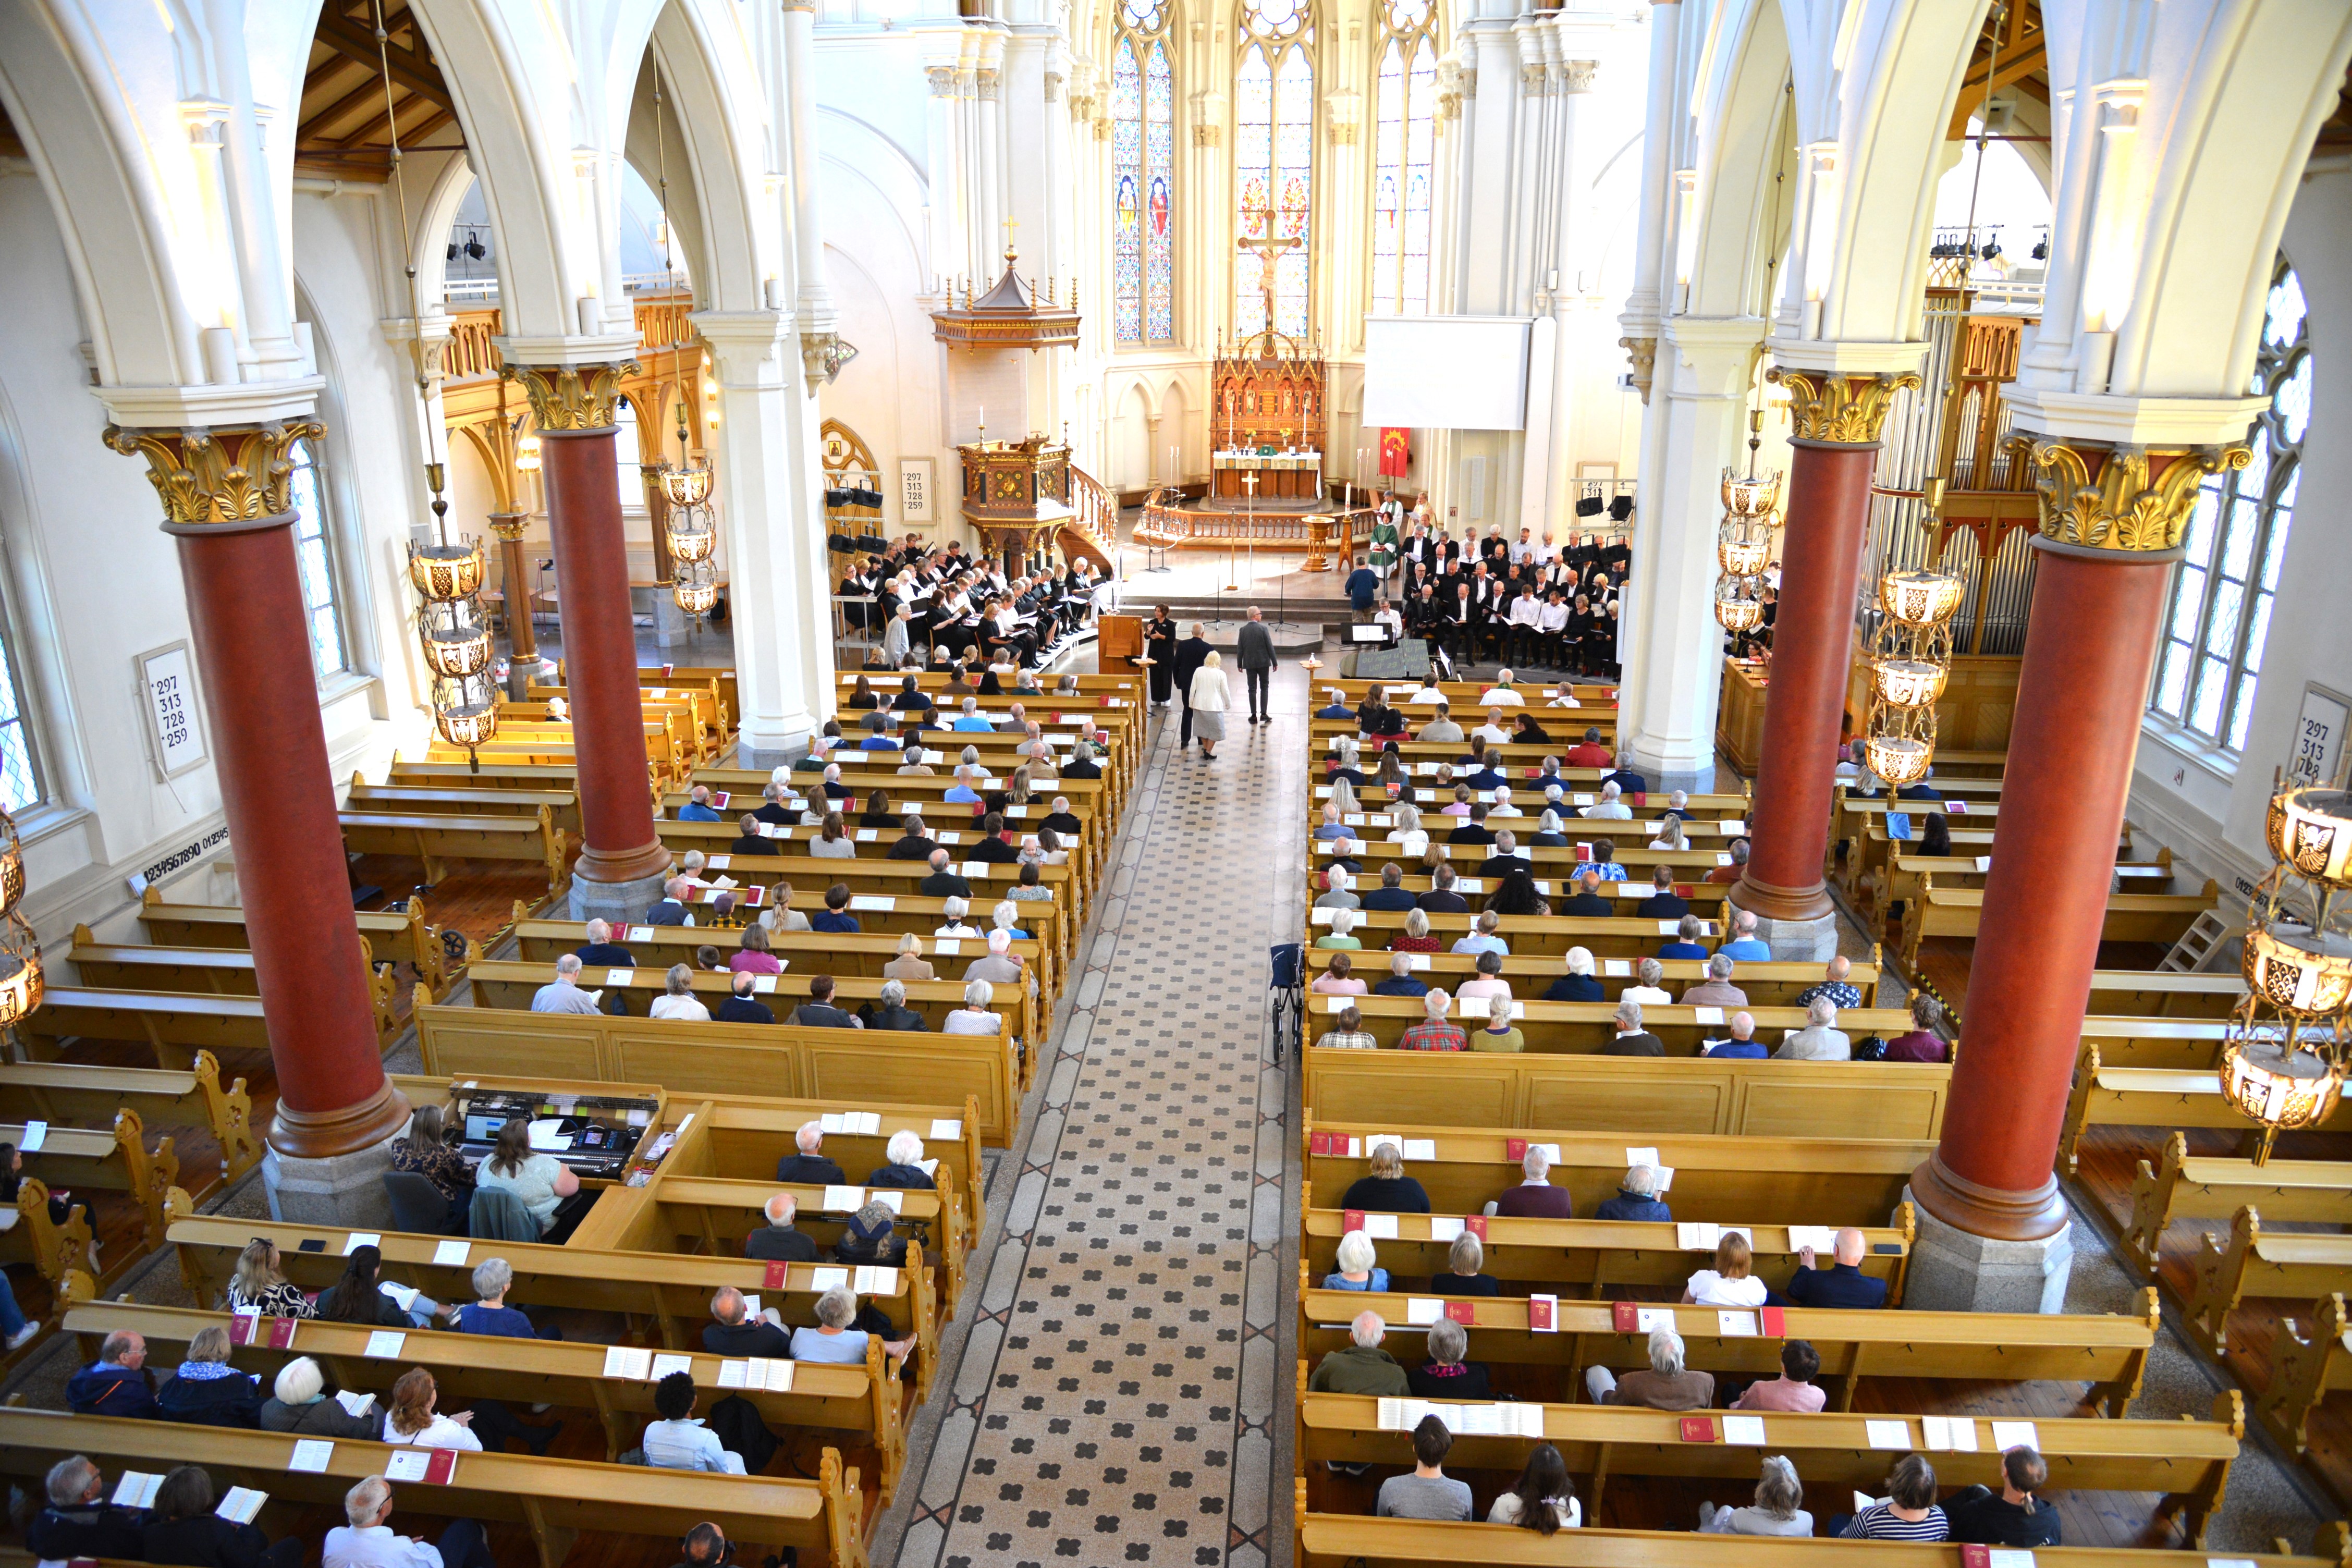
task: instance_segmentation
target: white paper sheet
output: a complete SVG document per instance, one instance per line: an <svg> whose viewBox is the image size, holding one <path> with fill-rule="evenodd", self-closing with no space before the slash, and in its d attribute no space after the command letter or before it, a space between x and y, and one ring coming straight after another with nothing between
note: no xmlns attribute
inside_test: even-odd
<svg viewBox="0 0 2352 1568"><path fill-rule="evenodd" d="M1376 1239L1396 1239L1399 1235L1399 1216L1392 1214L1368 1214L1365 1217L1365 1232L1368 1237Z"/></svg>
<svg viewBox="0 0 2352 1568"><path fill-rule="evenodd" d="M644 1348L625 1346L610 1346L606 1350L602 1375L607 1378L644 1382L651 1366L651 1352Z"/></svg>
<svg viewBox="0 0 2352 1568"><path fill-rule="evenodd" d="M667 1377L678 1373L692 1373L691 1356L673 1353L654 1355L646 1380L656 1383Z"/></svg>
<svg viewBox="0 0 2352 1568"><path fill-rule="evenodd" d="M839 1185L828 1185L824 1188L819 1207L825 1213L851 1213L862 1206L866 1189L857 1186Z"/></svg>
<svg viewBox="0 0 2352 1568"><path fill-rule="evenodd" d="M377 1233L352 1232L348 1235L343 1251L343 1256L350 1256L364 1245L381 1247L382 1237Z"/></svg>
<svg viewBox="0 0 2352 1568"><path fill-rule="evenodd" d="M464 1267L468 1263L471 1242L464 1238L442 1239L437 1243L432 1261L436 1266Z"/></svg>
<svg viewBox="0 0 2352 1568"><path fill-rule="evenodd" d="M32 1153L40 1152L45 1145L48 1124L45 1120L32 1120L26 1122L18 1148L18 1153Z"/></svg>
<svg viewBox="0 0 2352 1568"><path fill-rule="evenodd" d="M160 1474L124 1471L111 1500L112 1506L131 1508L151 1508L163 1477Z"/></svg>
<svg viewBox="0 0 2352 1568"><path fill-rule="evenodd" d="M1437 1299L1409 1298L1407 1305L1407 1322L1409 1326L1425 1326L1438 1321L1444 1314L1444 1301Z"/></svg>
<svg viewBox="0 0 2352 1568"><path fill-rule="evenodd" d="M425 1479L433 1451L425 1449L404 1448L394 1450L389 1454L383 1475L386 1479L397 1482L418 1483Z"/></svg>
<svg viewBox="0 0 2352 1568"><path fill-rule="evenodd" d="M250 1524L269 1497L265 1491L233 1485L221 1499L215 1510L218 1517L239 1524Z"/></svg>
<svg viewBox="0 0 2352 1568"><path fill-rule="evenodd" d="M847 1288L850 1284L852 1271L849 1268L820 1267L813 1269L813 1289L819 1294L835 1288Z"/></svg>
<svg viewBox="0 0 2352 1568"><path fill-rule="evenodd" d="M287 1467L289 1471L321 1473L326 1471L331 1462L334 1445L329 1440L299 1439L295 1444Z"/></svg>
<svg viewBox="0 0 2352 1568"><path fill-rule="evenodd" d="M1724 1337L1754 1337L1759 1333L1759 1317L1754 1311L1742 1310L1718 1311L1718 1334Z"/></svg>
<svg viewBox="0 0 2352 1568"><path fill-rule="evenodd" d="M1910 1438L1908 1422L1904 1420L1867 1420L1865 1424L1866 1441L1871 1448L1907 1451L1914 1447Z"/></svg>
<svg viewBox="0 0 2352 1568"><path fill-rule="evenodd" d="M1429 1221L1431 1240L1450 1245L1463 1234L1465 1229L1464 1221L1459 1217L1432 1215Z"/></svg>
<svg viewBox="0 0 2352 1568"><path fill-rule="evenodd" d="M2004 1453L2014 1447L2022 1447L2039 1449L2037 1427L2033 1422L1993 1420L1991 1424L1993 1450Z"/></svg>
<svg viewBox="0 0 2352 1568"><path fill-rule="evenodd" d="M1721 1417L1724 1440L1727 1445L1748 1446L1763 1446L1767 1441L1763 1418L1759 1415L1727 1414Z"/></svg>
<svg viewBox="0 0 2352 1568"><path fill-rule="evenodd" d="M371 1333L363 1348L363 1356L374 1359L398 1359L402 1356L405 1337L404 1332L394 1331L375 1331Z"/></svg>

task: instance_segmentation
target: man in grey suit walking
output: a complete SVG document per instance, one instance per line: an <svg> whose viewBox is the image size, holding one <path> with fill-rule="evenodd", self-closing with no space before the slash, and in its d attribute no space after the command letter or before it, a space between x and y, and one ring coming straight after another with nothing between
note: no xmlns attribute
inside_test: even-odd
<svg viewBox="0 0 2352 1568"><path fill-rule="evenodd" d="M1269 700L1270 675L1277 664L1269 630L1262 622L1262 610L1253 605L1248 612L1248 618L1238 633L1237 659L1244 672L1252 723L1270 723Z"/></svg>

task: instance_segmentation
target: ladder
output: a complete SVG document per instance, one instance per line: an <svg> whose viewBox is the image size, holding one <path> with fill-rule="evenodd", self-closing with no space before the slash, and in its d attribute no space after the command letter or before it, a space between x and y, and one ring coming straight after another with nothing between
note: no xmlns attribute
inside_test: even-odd
<svg viewBox="0 0 2352 1568"><path fill-rule="evenodd" d="M2180 973L2201 973L2234 929L2213 910L2200 911L2191 925L2157 966L2159 971Z"/></svg>

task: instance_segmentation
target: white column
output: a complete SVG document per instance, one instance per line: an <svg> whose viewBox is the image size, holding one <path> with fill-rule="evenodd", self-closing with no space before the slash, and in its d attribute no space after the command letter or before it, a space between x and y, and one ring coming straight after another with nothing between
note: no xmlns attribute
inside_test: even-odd
<svg viewBox="0 0 2352 1568"><path fill-rule="evenodd" d="M803 743L828 714L832 689L831 623L822 555L824 535L793 450L804 397L795 337L782 311L697 312L691 319L709 350L727 439L716 444L717 491L725 518L730 617L734 638L742 752L752 766L781 761L786 749Z"/></svg>
<svg viewBox="0 0 2352 1568"><path fill-rule="evenodd" d="M1721 515L1720 474L1738 454L1752 356L1766 330L1761 318L1669 318L1658 351L1657 375L1648 423L1661 438L1644 444L1634 548L1633 626L1620 630L1623 663L1642 678L1621 694L1621 728L1639 764L1651 773L1661 789L1706 786L1712 782L1724 636L1713 618L1717 524Z"/></svg>
<svg viewBox="0 0 2352 1568"><path fill-rule="evenodd" d="M1567 435L1577 416L1576 397L1580 368L1575 320L1582 296L1571 269L1577 258L1576 237L1584 215L1574 197L1585 188L1580 138L1583 100L1594 87L1599 62L1589 59L1562 60L1554 98L1561 142L1551 266L1558 275L1552 281L1550 305L1556 331L1552 405L1554 430L1548 473L1542 482L1547 500L1543 513L1554 542L1563 542L1572 524L1576 495L1574 449Z"/></svg>
<svg viewBox="0 0 2352 1568"><path fill-rule="evenodd" d="M835 307L824 275L823 234L817 189L816 93L814 85L813 35L815 0L784 0L782 33L793 194L793 224L800 322L803 331L828 330L834 325Z"/></svg>
<svg viewBox="0 0 2352 1568"><path fill-rule="evenodd" d="M945 61L928 58L924 67L928 89L926 109L929 255L931 268L946 288L971 269L966 251L963 213L964 189L957 164L957 69L951 56Z"/></svg>

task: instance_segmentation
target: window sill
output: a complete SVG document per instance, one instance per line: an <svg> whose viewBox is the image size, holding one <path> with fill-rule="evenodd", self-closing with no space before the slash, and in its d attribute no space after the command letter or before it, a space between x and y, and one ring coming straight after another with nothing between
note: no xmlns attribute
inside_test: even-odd
<svg viewBox="0 0 2352 1568"><path fill-rule="evenodd" d="M28 847L45 839L68 830L91 816L92 813L85 807L44 801L12 815L21 840Z"/></svg>
<svg viewBox="0 0 2352 1568"><path fill-rule="evenodd" d="M2195 765L2226 785L2233 783L2243 759L2160 712L2151 709L2143 718L2142 733L2180 760Z"/></svg>

